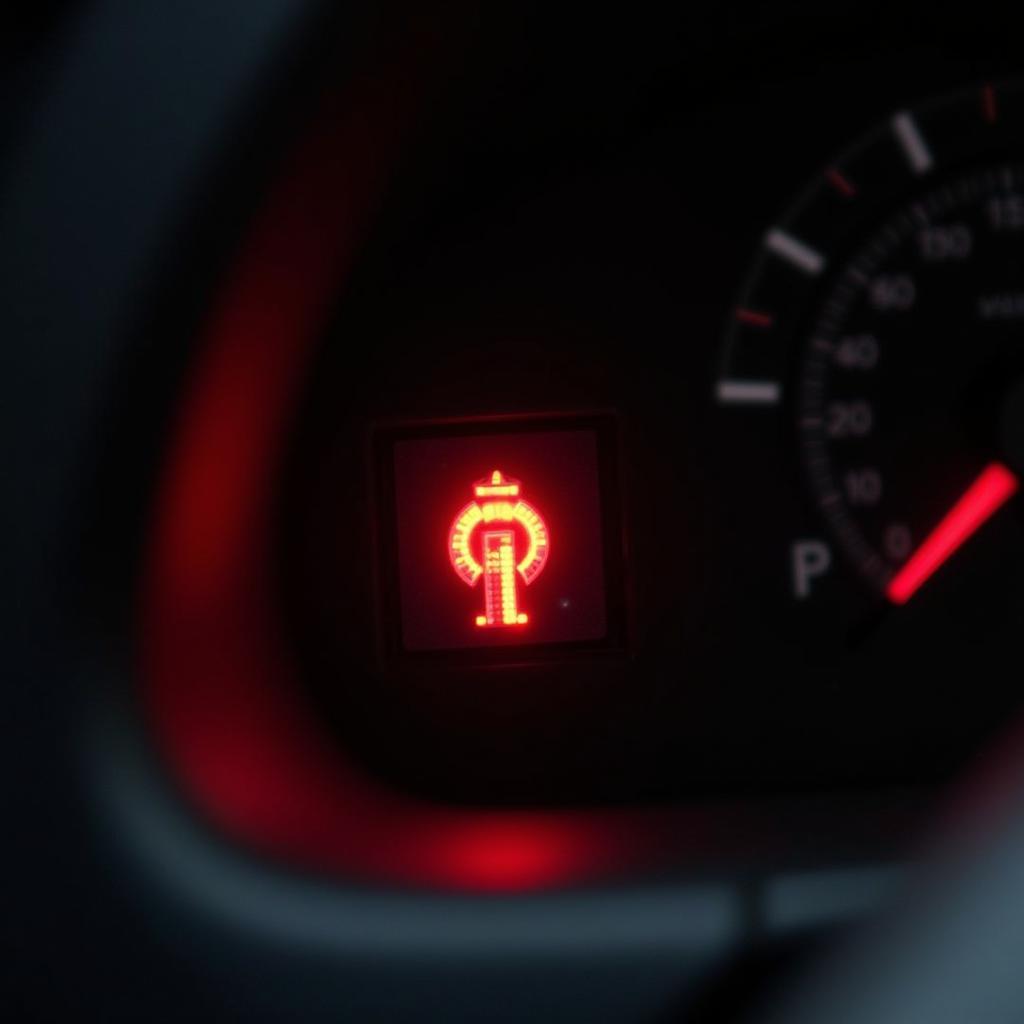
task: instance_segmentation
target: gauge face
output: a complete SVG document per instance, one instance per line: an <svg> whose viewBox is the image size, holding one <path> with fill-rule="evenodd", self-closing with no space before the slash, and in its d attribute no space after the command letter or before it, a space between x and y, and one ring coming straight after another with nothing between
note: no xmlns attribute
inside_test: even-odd
<svg viewBox="0 0 1024 1024"><path fill-rule="evenodd" d="M902 606L949 565L970 565L972 552L993 549L974 540L997 531L1003 551L994 562L1004 573L1024 548L1024 526L1014 509L1024 465L1024 92L1017 86L981 87L916 108L899 110L823 170L785 215L764 233L761 250L732 314L716 400L758 436L772 422L789 451L817 525L795 526L786 552L792 598L811 600L840 565L852 565L871 593Z"/></svg>
<svg viewBox="0 0 1024 1024"><path fill-rule="evenodd" d="M873 585L898 604L906 600L1014 495L1022 454L1015 431L1024 367L1024 166L1006 163L964 174L911 200L874 229L834 277L805 340L795 390L796 417L806 477L814 499L844 553ZM933 552L926 560L920 554L927 544Z"/></svg>

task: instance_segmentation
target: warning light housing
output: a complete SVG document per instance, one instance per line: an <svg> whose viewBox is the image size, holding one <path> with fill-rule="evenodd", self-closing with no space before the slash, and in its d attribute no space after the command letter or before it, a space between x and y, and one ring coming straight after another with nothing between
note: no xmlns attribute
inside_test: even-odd
<svg viewBox="0 0 1024 1024"><path fill-rule="evenodd" d="M403 425L378 431L376 442L380 529L381 632L390 656L500 660L515 652L541 658L625 646L625 613L622 518L618 500L616 422L610 415L565 416Z"/></svg>

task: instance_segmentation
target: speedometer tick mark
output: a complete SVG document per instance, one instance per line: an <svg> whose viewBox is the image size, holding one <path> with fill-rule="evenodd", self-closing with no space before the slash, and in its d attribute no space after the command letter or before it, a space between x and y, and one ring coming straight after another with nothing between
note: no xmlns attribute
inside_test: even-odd
<svg viewBox="0 0 1024 1024"><path fill-rule="evenodd" d="M779 228L773 228L766 234L764 244L773 253L808 275L816 276L823 271L826 262L824 256L814 248Z"/></svg>
<svg viewBox="0 0 1024 1024"><path fill-rule="evenodd" d="M853 199L857 194L857 187L840 171L834 167L828 169L825 174L826 179L831 186L845 199Z"/></svg>
<svg viewBox="0 0 1024 1024"><path fill-rule="evenodd" d="M735 317L738 322L748 326L766 329L772 327L774 322L774 318L772 314L761 311L740 307L735 310Z"/></svg>
<svg viewBox="0 0 1024 1024"><path fill-rule="evenodd" d="M775 405L781 400L781 385L776 381L723 379L718 381L716 389L716 396L719 403L724 404L757 405Z"/></svg>
<svg viewBox="0 0 1024 1024"><path fill-rule="evenodd" d="M915 119L909 112L901 111L893 116L891 124L894 135L914 173L919 175L927 173L933 167L934 161L931 151Z"/></svg>

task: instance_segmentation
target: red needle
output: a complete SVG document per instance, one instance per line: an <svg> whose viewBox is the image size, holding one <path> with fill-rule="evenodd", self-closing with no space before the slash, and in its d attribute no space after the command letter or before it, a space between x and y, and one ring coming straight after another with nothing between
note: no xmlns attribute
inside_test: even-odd
<svg viewBox="0 0 1024 1024"><path fill-rule="evenodd" d="M1017 492L1020 483L1016 475L1000 463L993 463L986 467L894 577L887 587L887 597L895 604L903 604L987 521Z"/></svg>

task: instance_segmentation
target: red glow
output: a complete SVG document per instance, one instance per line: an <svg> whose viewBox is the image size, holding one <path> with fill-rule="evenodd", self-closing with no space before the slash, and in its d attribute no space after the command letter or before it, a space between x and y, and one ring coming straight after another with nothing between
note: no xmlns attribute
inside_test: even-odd
<svg viewBox="0 0 1024 1024"><path fill-rule="evenodd" d="M465 583L472 587L484 578L485 614L475 616L475 624L480 627L509 627L526 625L528 616L519 611L515 573L519 573L526 585L531 584L545 567L550 549L547 526L539 513L521 498L514 505L509 501L472 502L462 508L451 525L448 538L449 557L454 570ZM496 469L489 479L474 484L474 493L479 497L506 497L519 496L520 482L506 479ZM525 532L527 546L526 554L516 562L515 533L510 527L517 524ZM477 534L481 535L482 554L478 561L472 548ZM487 524L483 530L476 530L480 524Z"/></svg>
<svg viewBox="0 0 1024 1024"><path fill-rule="evenodd" d="M579 837L547 816L525 813L514 815L483 813L438 836L429 852L463 887L479 891L517 891L534 888L554 878L571 877L579 858Z"/></svg>
<svg viewBox="0 0 1024 1024"><path fill-rule="evenodd" d="M905 604L929 578L1016 493L1019 487L1019 479L1002 464L992 463L983 471L891 581L887 589L887 597L895 604Z"/></svg>
<svg viewBox="0 0 1024 1024"><path fill-rule="evenodd" d="M258 856L347 878L492 891L514 891L583 882L659 860L669 824L694 841L700 820L677 825L674 811L521 812L447 808L406 797L365 775L324 733L316 712L304 701L281 629L269 575L274 487L282 443L315 341L321 334L362 234L361 230L408 123L407 90L420 91L419 67L406 56L378 80L355 83L351 106L328 102L257 222L203 332L201 351L161 475L145 579L141 650L149 721L164 761L187 803L216 832ZM505 502L513 495L491 495L488 501ZM427 56L418 37L414 54Z"/></svg>

